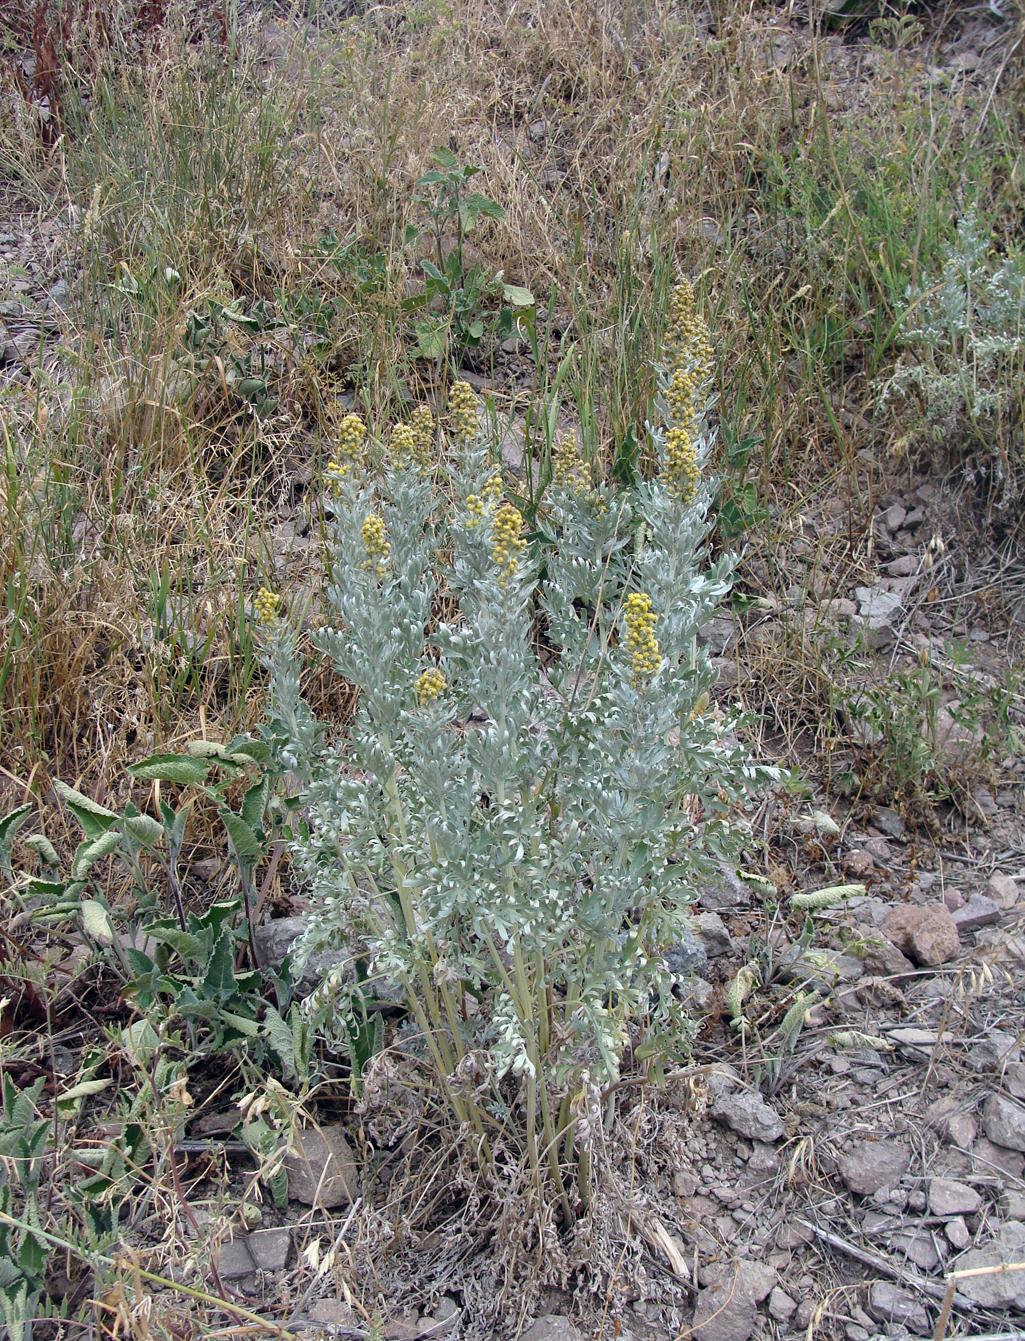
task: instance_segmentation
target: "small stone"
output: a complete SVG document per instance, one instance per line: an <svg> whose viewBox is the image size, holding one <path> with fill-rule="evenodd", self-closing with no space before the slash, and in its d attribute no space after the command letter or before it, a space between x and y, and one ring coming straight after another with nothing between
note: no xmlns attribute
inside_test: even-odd
<svg viewBox="0 0 1025 1341"><path fill-rule="evenodd" d="M1008 1220L1017 1221L1025 1221L1025 1192L1011 1189L1005 1189L1001 1192L1000 1203L1001 1210Z"/></svg>
<svg viewBox="0 0 1025 1341"><path fill-rule="evenodd" d="M280 969L286 957L292 955L301 937L308 927L308 918L298 916L274 919L257 927L254 932L255 949L260 965L276 970ZM347 977L354 977L351 959L345 949L334 951L322 951L310 955L301 972L295 976L296 991L299 996L307 996L333 970L340 968L347 971Z"/></svg>
<svg viewBox="0 0 1025 1341"><path fill-rule="evenodd" d="M779 1287L774 1287L769 1296L768 1310L771 1317L775 1320L781 1322L788 1322L797 1307L797 1303Z"/></svg>
<svg viewBox="0 0 1025 1341"><path fill-rule="evenodd" d="M999 922L1003 910L996 902L987 896L979 894L972 894L963 906L952 913L952 919L960 934Z"/></svg>
<svg viewBox="0 0 1025 1341"><path fill-rule="evenodd" d="M416 1341L423 1329L420 1317L414 1313L406 1313L392 1319L385 1323L380 1334L384 1341Z"/></svg>
<svg viewBox="0 0 1025 1341"><path fill-rule="evenodd" d="M272 1228L252 1232L246 1241L250 1253L257 1267L262 1270L269 1271L280 1270L286 1266L291 1244L291 1232L286 1228Z"/></svg>
<svg viewBox="0 0 1025 1341"><path fill-rule="evenodd" d="M1001 909L1006 910L1014 908L1021 899L1021 891L1017 881L1001 873L997 873L992 876L987 884L986 893Z"/></svg>
<svg viewBox="0 0 1025 1341"><path fill-rule="evenodd" d="M987 1137L995 1144L1011 1150L1025 1152L1025 1107L1015 1101L998 1094L991 1094L982 1108L983 1123Z"/></svg>
<svg viewBox="0 0 1025 1341"><path fill-rule="evenodd" d="M685 927L680 940L666 951L664 957L666 965L670 972L676 976L684 978L705 968L708 958L704 944L689 927Z"/></svg>
<svg viewBox="0 0 1025 1341"><path fill-rule="evenodd" d="M875 826L890 838L899 841L903 840L906 834L905 824L897 812L887 807L879 807L876 812L874 819Z"/></svg>
<svg viewBox="0 0 1025 1341"><path fill-rule="evenodd" d="M881 1189L894 1187L910 1167L910 1153L907 1148L893 1142L863 1140L856 1143L851 1150L839 1158L838 1167L841 1177L850 1191L860 1196L871 1196Z"/></svg>
<svg viewBox="0 0 1025 1341"><path fill-rule="evenodd" d="M956 1250L961 1250L967 1247L972 1238L963 1218L957 1217L946 1224L944 1231L946 1236L952 1247Z"/></svg>
<svg viewBox="0 0 1025 1341"><path fill-rule="evenodd" d="M935 1271L941 1264L942 1259L929 1232L912 1230L898 1233L893 1236L892 1245L894 1251L901 1254L910 1261L923 1270L929 1272Z"/></svg>
<svg viewBox="0 0 1025 1341"><path fill-rule="evenodd" d="M714 912L702 912L695 919L696 932L709 958L715 958L727 952L731 947L731 937L720 916Z"/></svg>
<svg viewBox="0 0 1025 1341"><path fill-rule="evenodd" d="M253 1274L256 1269L256 1265L250 1253L246 1237L238 1237L222 1245L215 1253L218 1275L225 1280L238 1280Z"/></svg>
<svg viewBox="0 0 1025 1341"><path fill-rule="evenodd" d="M864 619L890 621L900 610L902 603L900 596L892 592L886 591L879 586L869 587L862 586L855 589L855 598L858 604L859 613Z"/></svg>
<svg viewBox="0 0 1025 1341"><path fill-rule="evenodd" d="M975 1072L984 1073L988 1071L1005 1072L1008 1063L1017 1063L1020 1059L1020 1050L1018 1038L1006 1030L992 1029L969 1049L967 1060ZM1005 1073L1004 1086L1013 1094L1014 1090L1007 1086Z"/></svg>
<svg viewBox="0 0 1025 1341"><path fill-rule="evenodd" d="M1019 1152L995 1143L983 1136L975 1142L971 1151L973 1162L973 1172L992 1177L994 1173L999 1172L1011 1178L1021 1178L1025 1173L1025 1155Z"/></svg>
<svg viewBox="0 0 1025 1341"><path fill-rule="evenodd" d="M1025 1062L1015 1060L1003 1065L1003 1081L1004 1087L1013 1097L1025 1101Z"/></svg>
<svg viewBox="0 0 1025 1341"><path fill-rule="evenodd" d="M321 1299L311 1304L307 1310L311 1321L323 1324L327 1326L351 1326L355 1320L355 1316L349 1306L343 1300Z"/></svg>
<svg viewBox="0 0 1025 1341"><path fill-rule="evenodd" d="M289 1196L305 1205L331 1208L350 1204L354 1198L357 1185L357 1168L355 1159L340 1123L318 1128L310 1128L300 1131L296 1138L296 1149L285 1156Z"/></svg>
<svg viewBox="0 0 1025 1341"><path fill-rule="evenodd" d="M722 1094L715 1100L710 1109L711 1116L747 1139L764 1143L771 1143L781 1139L784 1134L784 1125L776 1112L763 1101L759 1095L749 1091Z"/></svg>
<svg viewBox="0 0 1025 1341"><path fill-rule="evenodd" d="M916 556L908 554L899 556L885 565L884 570L890 577L906 577L915 574L919 567L919 561Z"/></svg>
<svg viewBox="0 0 1025 1341"><path fill-rule="evenodd" d="M521 1334L520 1341L582 1341L581 1333L570 1320L560 1315L551 1314L542 1316Z"/></svg>
<svg viewBox="0 0 1025 1341"><path fill-rule="evenodd" d="M914 965L891 941L884 938L870 925L862 925L857 928L862 943L860 954L866 973L883 978L892 978L896 983L915 975Z"/></svg>
<svg viewBox="0 0 1025 1341"><path fill-rule="evenodd" d="M698 1181L696 1176L691 1170L676 1170L672 1177L672 1190L674 1196L684 1199L692 1197L697 1193Z"/></svg>
<svg viewBox="0 0 1025 1341"><path fill-rule="evenodd" d="M959 1291L985 1308L1025 1310L1025 1271L994 1271L990 1274L976 1276L960 1274L958 1278ZM980 1247L970 1250L957 1259L955 1266L958 1273L970 1272L980 1268L1004 1266L1025 1261L1025 1225L1015 1221L1007 1221L992 1239Z"/></svg>
<svg viewBox="0 0 1025 1341"><path fill-rule="evenodd" d="M933 1214L942 1217L953 1217L976 1212L982 1204L982 1198L978 1192L968 1184L945 1178L932 1178L928 1186L928 1205Z"/></svg>
<svg viewBox="0 0 1025 1341"><path fill-rule="evenodd" d="M722 864L717 875L698 888L698 902L704 910L718 911L735 908L745 908L750 905L752 896L751 888L742 881L730 866Z"/></svg>
<svg viewBox="0 0 1025 1341"><path fill-rule="evenodd" d="M929 1320L927 1312L917 1297L891 1283L878 1281L871 1284L867 1306L867 1311L876 1322L897 1324L905 1327L914 1335L924 1336L929 1331Z"/></svg>
<svg viewBox="0 0 1025 1341"><path fill-rule="evenodd" d="M894 535L904 524L908 514L906 509L901 503L893 503L882 515L882 520L887 529Z"/></svg>
<svg viewBox="0 0 1025 1341"><path fill-rule="evenodd" d="M722 1270L715 1282L699 1291L692 1326L693 1335L700 1341L748 1341L757 1325L757 1306L772 1290L776 1277L775 1270L763 1264L741 1260Z"/></svg>
<svg viewBox="0 0 1025 1341"><path fill-rule="evenodd" d="M955 957L960 949L960 941L957 928L950 914L942 904L930 904L921 906L903 905L893 909L884 922L884 931L897 948L918 965L929 967L940 965Z"/></svg>
<svg viewBox="0 0 1025 1341"><path fill-rule="evenodd" d="M950 1144L963 1150L969 1150L975 1142L978 1132L977 1124L974 1118L967 1114L956 1114L951 1116L945 1127L944 1135Z"/></svg>

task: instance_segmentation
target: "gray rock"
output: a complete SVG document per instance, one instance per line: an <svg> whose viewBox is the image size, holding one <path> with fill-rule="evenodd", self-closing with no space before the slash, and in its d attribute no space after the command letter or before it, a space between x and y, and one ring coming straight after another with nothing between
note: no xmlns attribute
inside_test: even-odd
<svg viewBox="0 0 1025 1341"><path fill-rule="evenodd" d="M784 1134L784 1125L776 1112L764 1102L760 1096L750 1091L737 1091L723 1094L715 1099L709 1111L712 1117L748 1140L769 1143L779 1140Z"/></svg>
<svg viewBox="0 0 1025 1341"><path fill-rule="evenodd" d="M879 620L888 622L894 618L900 610L902 602L901 597L896 593L884 590L879 586L862 586L856 588L854 593L860 615L866 620Z"/></svg>
<svg viewBox="0 0 1025 1341"><path fill-rule="evenodd" d="M256 928L254 935L256 949L261 965L279 970L285 957L298 951L298 942L308 926L308 918L297 916L272 920ZM331 972L339 972L344 982L349 983L356 979L354 959L345 948L312 952L298 971L293 963L292 970L296 996L303 999L318 987ZM389 1006L402 1005L405 993L394 983L371 978L365 985L365 995L377 1002Z"/></svg>
<svg viewBox="0 0 1025 1341"><path fill-rule="evenodd" d="M1025 1108L1020 1103L998 1094L991 1094L982 1109L983 1124L987 1137L995 1144L1014 1151L1025 1152Z"/></svg>
<svg viewBox="0 0 1025 1341"><path fill-rule="evenodd" d="M952 913L952 919L960 934L999 922L1003 911L991 898L980 894L972 894L964 905Z"/></svg>
<svg viewBox="0 0 1025 1341"><path fill-rule="evenodd" d="M731 948L732 940L719 914L712 912L703 912L695 918L696 932L709 958L715 958L727 952Z"/></svg>
<svg viewBox="0 0 1025 1341"><path fill-rule="evenodd" d="M891 1241L892 1250L901 1255L923 1270L929 1272L935 1271L941 1264L942 1260L931 1234L924 1230L907 1230L895 1234Z"/></svg>
<svg viewBox="0 0 1025 1341"><path fill-rule="evenodd" d="M521 1334L520 1341L583 1341L580 1331L570 1320L560 1315L551 1314L542 1316Z"/></svg>
<svg viewBox="0 0 1025 1341"><path fill-rule="evenodd" d="M321 1299L311 1304L308 1309L308 1315L312 1321L324 1324L328 1326L353 1326L357 1320L350 1306L340 1299Z"/></svg>
<svg viewBox="0 0 1025 1341"><path fill-rule="evenodd" d="M1020 1061L1015 1058L1003 1064L1003 1084L1008 1093L1020 1100L1025 1101L1025 1061Z"/></svg>
<svg viewBox="0 0 1025 1341"><path fill-rule="evenodd" d="M680 998L690 1010L700 1013L708 1010L715 995L715 990L710 982L699 976L693 976L679 985L678 992Z"/></svg>
<svg viewBox="0 0 1025 1341"><path fill-rule="evenodd" d="M958 1279L958 1290L985 1308L1025 1310L1025 1271L995 1271L990 1274L975 1276L960 1275ZM996 1235L981 1247L969 1250L957 1259L955 1266L958 1273L989 1267L998 1267L1025 1261L1025 1225L1016 1221L1007 1221Z"/></svg>
<svg viewBox="0 0 1025 1341"><path fill-rule="evenodd" d="M974 1188L965 1183L945 1178L932 1178L928 1186L928 1204L932 1214L943 1217L951 1217L974 1213L982 1205L982 1197Z"/></svg>
<svg viewBox="0 0 1025 1341"><path fill-rule="evenodd" d="M224 1280L238 1280L253 1274L256 1269L256 1265L249 1251L246 1237L237 1237L224 1244L216 1251L215 1256L218 1275Z"/></svg>
<svg viewBox="0 0 1025 1341"><path fill-rule="evenodd" d="M775 1283L776 1272L766 1265L742 1260L725 1269L713 1283L699 1291L692 1326L692 1334L699 1341L748 1341L755 1329L758 1317L757 1305L769 1295Z"/></svg>
<svg viewBox="0 0 1025 1341"><path fill-rule="evenodd" d="M1012 1189L1005 1189L1001 1192L1000 1201L1001 1211L1008 1220L1015 1221L1025 1221L1025 1192Z"/></svg>
<svg viewBox="0 0 1025 1341"><path fill-rule="evenodd" d="M745 908L750 905L752 896L751 888L743 881L729 865L724 863L720 866L718 876L712 878L698 889L698 901L703 909L714 911L736 908Z"/></svg>
<svg viewBox="0 0 1025 1341"><path fill-rule="evenodd" d="M897 1185L910 1166L910 1153L907 1148L890 1141L877 1141L863 1140L858 1142L838 1160L838 1169L841 1177L850 1191L860 1196L871 1196L883 1188L891 1188Z"/></svg>
<svg viewBox="0 0 1025 1341"><path fill-rule="evenodd" d="M710 654L718 656L723 655L735 645L739 634L739 623L733 616L719 614L714 616L705 622L698 631L698 641L710 650Z"/></svg>
<svg viewBox="0 0 1025 1341"><path fill-rule="evenodd" d="M966 1248L971 1240L971 1236L963 1218L955 1217L946 1224L944 1228L945 1235L953 1248L958 1251Z"/></svg>
<svg viewBox="0 0 1025 1341"><path fill-rule="evenodd" d="M684 929L682 939L666 951L664 958L669 971L680 978L702 971L707 965L708 957L704 944L689 927Z"/></svg>
<svg viewBox="0 0 1025 1341"><path fill-rule="evenodd" d="M900 503L894 503L885 510L882 514L883 523L892 534L898 532L903 525L908 514L906 508Z"/></svg>
<svg viewBox="0 0 1025 1341"><path fill-rule="evenodd" d="M884 565L884 571L891 577L907 577L915 574L919 567L919 560L914 554L905 554L898 557Z"/></svg>
<svg viewBox="0 0 1025 1341"><path fill-rule="evenodd" d="M906 828L904 822L896 811L886 807L880 807L876 812L874 819L874 824L882 833L895 840L902 841L906 835Z"/></svg>
<svg viewBox="0 0 1025 1341"><path fill-rule="evenodd" d="M1025 1176L1025 1154L996 1143L986 1137L981 1137L974 1144L971 1150L974 1172L992 1177L994 1173L999 1172L1011 1178L1017 1179Z"/></svg>
<svg viewBox="0 0 1025 1341"><path fill-rule="evenodd" d="M913 1335L924 1336L929 1332L929 1317L919 1298L891 1283L878 1281L871 1284L866 1312L877 1322L895 1324L906 1327Z"/></svg>
<svg viewBox="0 0 1025 1341"><path fill-rule="evenodd" d="M261 966L279 970L286 956L293 953L293 949L307 928L309 922L305 917L295 916L271 920L257 927L254 933L256 950ZM307 996L333 969L342 969L347 978L354 976L350 956L343 948L336 951L324 951L310 955L302 970L295 977L297 996Z"/></svg>
<svg viewBox="0 0 1025 1341"><path fill-rule="evenodd" d="M288 1228L271 1228L250 1233L246 1242L253 1261L260 1270L273 1271L282 1269L286 1266L291 1245L291 1234Z"/></svg>
<svg viewBox="0 0 1025 1341"><path fill-rule="evenodd" d="M993 1029L969 1049L967 1059L972 1068L978 1072L997 1071L1003 1073L1003 1085L1014 1096L1015 1090L1007 1082L1008 1063L1012 1065L1020 1061L1020 1048L1017 1037L1008 1031Z"/></svg>
<svg viewBox="0 0 1025 1341"><path fill-rule="evenodd" d="M309 1128L298 1132L295 1149L285 1156L289 1196L305 1205L329 1209L350 1204L355 1197L358 1180L356 1161L340 1123L319 1128Z"/></svg>
<svg viewBox="0 0 1025 1341"><path fill-rule="evenodd" d="M773 1319L780 1322L788 1322L797 1308L797 1303L779 1287L774 1287L769 1296L768 1311Z"/></svg>
<svg viewBox="0 0 1025 1341"><path fill-rule="evenodd" d="M1017 881L1001 873L997 873L992 876L988 882L986 889L987 896L997 903L1001 909L1006 910L1014 908L1021 899L1021 890Z"/></svg>

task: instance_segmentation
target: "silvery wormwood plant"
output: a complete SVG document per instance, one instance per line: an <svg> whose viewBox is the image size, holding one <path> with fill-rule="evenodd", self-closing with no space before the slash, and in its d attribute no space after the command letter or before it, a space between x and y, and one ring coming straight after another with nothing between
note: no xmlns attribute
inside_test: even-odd
<svg viewBox="0 0 1025 1341"><path fill-rule="evenodd" d="M711 489L697 473L709 443L690 410L668 371L653 439L664 468L658 478L625 492L593 487L571 439L560 442L538 534L525 539L521 515L504 497L487 432L464 406L451 463L394 457L372 477L353 462L333 467L327 596L334 622L315 633L315 645L360 692L354 719L342 738L317 744L292 671L296 636L265 593L263 646L275 691L274 727L289 765L304 780L307 823L294 847L314 912L307 948L346 946L359 968L358 980L337 973L311 1001L322 1023L351 1022L354 987L364 996L398 984L410 1022L406 1044L428 1061L438 1095L470 1135L484 1165L511 1145L525 1153L535 1184L544 1179L570 1214L569 1179L586 1203L590 1148L625 1059L648 1078L686 1051L691 1026L664 955L685 936L697 881L736 838L731 816L746 792L778 776L749 762L709 705L710 670L695 635L729 588L730 560L705 568L702 554ZM691 446L681 459L681 421Z"/></svg>
<svg viewBox="0 0 1025 1341"><path fill-rule="evenodd" d="M910 292L900 341L904 351L895 372L877 386L879 409L896 404L910 433L939 444L956 445L974 443L985 448L1005 502L1014 502L1022 487L1022 422L1025 409L1025 255L1019 249L999 259L974 209L959 221L955 238L946 251L942 269L925 287Z"/></svg>

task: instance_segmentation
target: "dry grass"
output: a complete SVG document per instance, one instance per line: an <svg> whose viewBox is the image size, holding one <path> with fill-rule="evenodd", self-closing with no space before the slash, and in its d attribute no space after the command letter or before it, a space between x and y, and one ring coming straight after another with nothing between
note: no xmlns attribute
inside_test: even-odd
<svg viewBox="0 0 1025 1341"><path fill-rule="evenodd" d="M1022 190L1013 99L986 83L1001 62L994 50L977 78L929 79L929 34L897 25L878 40L810 28L789 12L734 5L685 9L666 3L462 0L457 5L384 3L336 23L257 18L238 33L232 56L197 36L189 11L170 11L142 69L115 49L91 58L92 93L67 103L67 134L53 150L40 146L27 109L17 104L2 141L11 214L51 213L62 221L52 272L66 274L72 295L60 337L4 395L7 519L0 546L7 610L0 647L0 689L6 790L41 792L53 774L115 792L129 758L197 733L226 734L252 721L260 696L245 620L245 596L264 576L307 593L318 553L316 483L343 397L354 395L380 429L411 399L432 394L438 368L411 359L401 304L417 283L419 252L402 245L417 180L438 144L483 167L484 190L505 207L505 219L485 222L472 241L481 261L550 305L542 386L560 368L562 402L604 462L641 429L666 282L674 270L698 275L719 346L723 440L753 442L750 470L781 526L823 489L852 491L857 519L867 510L862 454L886 452L869 415L870 380L892 361L895 305L953 223L952 185L984 201L999 228L1019 218ZM269 332L226 327L216 357L200 367L181 348L188 317L213 302L250 311L262 301L283 320ZM326 263L317 245L326 228L381 255L384 279L376 290ZM267 374L277 406L256 418L229 381L233 359ZM515 362L478 366L510 404L529 408L536 394ZM309 302L334 303L327 330L310 340Z"/></svg>

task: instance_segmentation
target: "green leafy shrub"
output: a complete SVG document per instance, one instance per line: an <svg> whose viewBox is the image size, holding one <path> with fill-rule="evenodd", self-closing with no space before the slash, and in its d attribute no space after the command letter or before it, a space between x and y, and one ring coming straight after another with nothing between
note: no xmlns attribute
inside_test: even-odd
<svg viewBox="0 0 1025 1341"><path fill-rule="evenodd" d="M519 1167L569 1222L590 1196L590 1167L623 1070L649 1081L686 1052L691 1026L664 955L687 936L689 903L711 857L729 853L737 839L730 812L748 790L777 775L751 763L709 706L710 669L695 634L729 589L730 559L706 568L703 550L711 488L699 473L710 443L700 418L709 350L687 285L673 295L668 350L652 435L660 475L626 490L594 483L572 437L559 442L533 533L508 495L487 426L466 384L453 387L446 438L421 437L419 451L386 452L380 474L366 472L368 450L355 415L347 422L342 460L331 463L326 595L332 622L313 635L317 648L360 693L356 716L343 740L321 742L298 690L297 636L270 592L258 598L275 712L268 731L284 767L308 779L304 796L308 820L293 848L314 909L308 949L344 946L362 966L362 982L330 977L310 1001L320 1025L344 1046L359 1032L352 1005L367 992L397 986L408 1017L399 1055L429 1081L430 1100L457 1121L486 1174ZM395 1053L360 1062L369 1091L375 1065L395 1066ZM413 447L411 434L396 430L391 442Z"/></svg>

